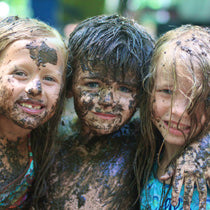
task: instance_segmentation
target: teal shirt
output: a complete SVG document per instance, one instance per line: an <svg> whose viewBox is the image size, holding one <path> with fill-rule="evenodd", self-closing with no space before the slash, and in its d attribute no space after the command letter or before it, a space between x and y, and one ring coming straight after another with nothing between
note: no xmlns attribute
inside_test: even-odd
<svg viewBox="0 0 210 210"><path fill-rule="evenodd" d="M163 183L161 182L156 178L155 178L153 172L149 180L147 185L145 186L147 189L148 202L147 204L145 192L146 194L145 187L143 191L142 190L140 201L141 199L141 205L140 209L143 210L150 210L148 209L155 210L159 210L160 208L160 204L162 204L161 196L163 188ZM177 206L175 207L171 205L171 197L172 189L170 189L164 204L163 209L166 210L183 210L183 203L184 191L184 187L183 185L181 191ZM190 208L192 210L199 210L199 194L195 186ZM210 210L210 189L208 188L206 209ZM165 192L167 192L169 188L169 185L165 184ZM155 164L156 168L157 164Z"/></svg>

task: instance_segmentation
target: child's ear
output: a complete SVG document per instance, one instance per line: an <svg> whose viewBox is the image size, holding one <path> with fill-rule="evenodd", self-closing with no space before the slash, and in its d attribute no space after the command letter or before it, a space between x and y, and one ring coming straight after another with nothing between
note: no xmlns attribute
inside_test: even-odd
<svg viewBox="0 0 210 210"><path fill-rule="evenodd" d="M73 95L72 91L67 91L66 94L66 98L72 98L73 96Z"/></svg>

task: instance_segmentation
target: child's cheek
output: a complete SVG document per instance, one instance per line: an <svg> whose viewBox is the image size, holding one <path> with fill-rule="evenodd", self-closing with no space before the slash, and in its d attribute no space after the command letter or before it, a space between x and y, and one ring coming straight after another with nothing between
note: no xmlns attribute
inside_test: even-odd
<svg viewBox="0 0 210 210"><path fill-rule="evenodd" d="M7 110L8 109L12 107L12 103L13 103L12 99L11 99L13 95L13 89L11 90L7 89L7 87L3 85L0 89L0 113L4 114L4 111L2 111L2 108L6 108L7 106Z"/></svg>
<svg viewBox="0 0 210 210"><path fill-rule="evenodd" d="M137 101L137 97L136 95L132 95L126 98L122 99L121 99L120 103L122 106L124 110L129 111L127 110L131 111L134 111L136 109Z"/></svg>
<svg viewBox="0 0 210 210"><path fill-rule="evenodd" d="M0 78L0 107L7 107L7 108L11 106L15 102L12 99L14 93L15 85L16 84L14 78L8 78L7 80L3 80L2 75Z"/></svg>
<svg viewBox="0 0 210 210"><path fill-rule="evenodd" d="M136 109L137 99L135 98L133 98L129 100L129 104L128 107L130 111L132 111Z"/></svg>
<svg viewBox="0 0 210 210"><path fill-rule="evenodd" d="M81 95L82 95L81 100L83 107L83 108L85 111L89 111L93 109L97 100L98 96L98 93L92 93L85 91L83 91Z"/></svg>

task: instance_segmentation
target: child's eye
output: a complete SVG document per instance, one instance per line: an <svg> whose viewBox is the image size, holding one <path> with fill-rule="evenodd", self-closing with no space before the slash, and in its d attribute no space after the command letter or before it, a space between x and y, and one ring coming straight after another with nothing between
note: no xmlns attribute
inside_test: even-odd
<svg viewBox="0 0 210 210"><path fill-rule="evenodd" d="M132 92L132 90L124 86L120 86L119 89L121 92L128 93Z"/></svg>
<svg viewBox="0 0 210 210"><path fill-rule="evenodd" d="M97 82L89 82L85 84L87 87L94 88L98 88L99 87L99 83Z"/></svg>
<svg viewBox="0 0 210 210"><path fill-rule="evenodd" d="M163 89L161 90L160 91L160 92L164 92L163 93L171 95L173 92L172 90L168 89Z"/></svg>
<svg viewBox="0 0 210 210"><path fill-rule="evenodd" d="M49 81L52 82L57 81L51 76L46 76L42 78L44 79L43 80Z"/></svg>
<svg viewBox="0 0 210 210"><path fill-rule="evenodd" d="M12 74L18 77L26 77L28 75L23 71L15 70Z"/></svg>

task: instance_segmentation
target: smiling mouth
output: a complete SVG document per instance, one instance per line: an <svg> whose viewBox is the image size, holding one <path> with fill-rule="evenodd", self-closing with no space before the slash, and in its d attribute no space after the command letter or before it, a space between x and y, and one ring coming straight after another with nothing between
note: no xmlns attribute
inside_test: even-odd
<svg viewBox="0 0 210 210"><path fill-rule="evenodd" d="M35 104L21 103L19 104L23 107L25 107L30 109L39 110L43 107L41 105Z"/></svg>
<svg viewBox="0 0 210 210"><path fill-rule="evenodd" d="M40 113L44 111L44 106L43 104L31 101L23 101L25 102L20 102L18 103L22 110L27 113L34 115L40 114Z"/></svg>
<svg viewBox="0 0 210 210"><path fill-rule="evenodd" d="M116 115L108 113L106 113L94 112L92 113L99 117L103 119L112 119L116 118Z"/></svg>
<svg viewBox="0 0 210 210"><path fill-rule="evenodd" d="M170 127L169 128L169 123L168 121L164 121L164 123L166 127L169 131L170 132L177 135L183 135L183 133L181 132L188 133L189 133L190 129L190 126L179 123L180 124L173 122L170 123Z"/></svg>

